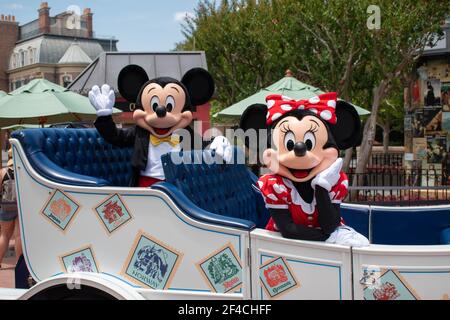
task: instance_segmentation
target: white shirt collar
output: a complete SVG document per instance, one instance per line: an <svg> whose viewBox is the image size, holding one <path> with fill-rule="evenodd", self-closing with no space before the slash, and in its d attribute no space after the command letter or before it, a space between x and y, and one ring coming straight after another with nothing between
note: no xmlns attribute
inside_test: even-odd
<svg viewBox="0 0 450 320"><path fill-rule="evenodd" d="M295 186L293 185L292 181L288 179L283 177L283 181L286 186L291 189L291 194L292 202L296 205L297 205L301 206L302 210L305 214L312 215L315 211L316 203L316 199L314 195L313 200L311 204L310 204L303 200L303 199L298 192Z"/></svg>

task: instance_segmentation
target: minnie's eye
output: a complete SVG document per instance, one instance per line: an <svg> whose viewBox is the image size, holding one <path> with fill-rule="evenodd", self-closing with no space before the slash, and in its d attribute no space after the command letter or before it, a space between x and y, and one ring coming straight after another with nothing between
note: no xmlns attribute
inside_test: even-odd
<svg viewBox="0 0 450 320"><path fill-rule="evenodd" d="M153 96L150 103L151 107L152 108L154 112L156 112L156 108L160 105L160 101L158 96Z"/></svg>
<svg viewBox="0 0 450 320"><path fill-rule="evenodd" d="M285 136L284 139L284 143L285 147L288 151L292 151L294 149L295 143L295 136L293 132L292 131L288 131Z"/></svg>
<svg viewBox="0 0 450 320"><path fill-rule="evenodd" d="M316 139L314 133L310 132L307 132L304 137L304 143L306 146L308 151L310 151L315 148L316 143Z"/></svg>
<svg viewBox="0 0 450 320"><path fill-rule="evenodd" d="M168 96L166 100L166 108L167 112L171 112L174 109L175 105L175 101L173 97L172 96Z"/></svg>

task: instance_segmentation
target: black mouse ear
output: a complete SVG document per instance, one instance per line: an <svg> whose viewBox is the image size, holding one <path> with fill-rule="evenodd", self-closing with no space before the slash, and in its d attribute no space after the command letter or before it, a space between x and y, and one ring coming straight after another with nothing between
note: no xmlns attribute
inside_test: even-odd
<svg viewBox="0 0 450 320"><path fill-rule="evenodd" d="M240 121L239 127L245 131L249 129L253 129L258 130L267 128L267 105L263 104L253 104L246 109L242 115Z"/></svg>
<svg viewBox="0 0 450 320"><path fill-rule="evenodd" d="M244 112L241 117L239 127L245 132L250 129L256 130L257 135L258 139L261 138L259 134L259 129L267 129L268 127L266 123L267 119L267 113L268 109L266 104L255 104L248 107ZM263 142L258 140L257 145L260 146L264 145L265 148L268 144L268 141ZM246 137L244 142L247 147L250 148L250 142Z"/></svg>
<svg viewBox="0 0 450 320"><path fill-rule="evenodd" d="M149 81L148 75L145 70L141 67L137 65L128 65L121 70L118 77L118 89L122 97L126 100L131 103L136 103L139 94L144 84Z"/></svg>
<svg viewBox="0 0 450 320"><path fill-rule="evenodd" d="M183 77L181 81L186 88L188 92L190 100L192 106L198 106L204 104L210 100L213 95L215 90L215 86L214 81L212 77L209 72L204 69L200 68L193 68L186 73Z"/></svg>
<svg viewBox="0 0 450 320"><path fill-rule="evenodd" d="M354 147L358 146L361 142L361 121L359 115L353 105L339 99L336 106L336 113L337 123L334 125L330 125L330 129L332 134L339 149L344 150Z"/></svg>

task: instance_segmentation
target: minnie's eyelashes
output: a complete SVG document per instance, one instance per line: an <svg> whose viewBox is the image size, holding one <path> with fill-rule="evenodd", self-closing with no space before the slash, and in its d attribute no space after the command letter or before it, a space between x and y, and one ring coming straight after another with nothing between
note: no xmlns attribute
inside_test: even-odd
<svg viewBox="0 0 450 320"><path fill-rule="evenodd" d="M307 130L313 133L315 133L319 131L319 127L318 126L313 124L312 122L311 125L311 126L309 130Z"/></svg>
<svg viewBox="0 0 450 320"><path fill-rule="evenodd" d="M289 124L286 122L282 124L282 127L280 127L280 131L284 133L285 134L289 132L290 131L291 131Z"/></svg>
<svg viewBox="0 0 450 320"><path fill-rule="evenodd" d="M280 127L280 131L285 134L291 131L292 131L288 122L284 122L286 123L282 123ZM319 127L316 125L312 123L310 129L306 132L310 132L314 134L318 132L319 131Z"/></svg>

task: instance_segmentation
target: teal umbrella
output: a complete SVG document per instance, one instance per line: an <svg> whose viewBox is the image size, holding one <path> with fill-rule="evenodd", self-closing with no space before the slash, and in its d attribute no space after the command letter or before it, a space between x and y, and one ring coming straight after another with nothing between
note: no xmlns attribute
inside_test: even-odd
<svg viewBox="0 0 450 320"><path fill-rule="evenodd" d="M20 124L26 124L31 125L36 124L69 122L88 121L96 119L96 111L90 103L88 98L48 81L44 79L36 79L1 98L0 99L0 127L5 127ZM114 108L114 113L120 113L120 110Z"/></svg>
<svg viewBox="0 0 450 320"><path fill-rule="evenodd" d="M287 73L286 76L277 82L261 90L255 94L225 109L214 115L215 117L218 116L240 117L248 106L255 104L265 104L265 100L268 95L275 94L280 94L297 100L304 99L308 99L323 93L323 91L317 88L304 83L298 80ZM368 115L370 112L360 107L353 105L357 111L359 115Z"/></svg>
<svg viewBox="0 0 450 320"><path fill-rule="evenodd" d="M0 128L3 130L11 130L16 131L14 130L29 129L33 129L42 128L42 126L37 124L17 124L13 125ZM44 125L44 127L48 127L50 125Z"/></svg>
<svg viewBox="0 0 450 320"><path fill-rule="evenodd" d="M0 90L0 98L1 98L7 95L5 92Z"/></svg>

